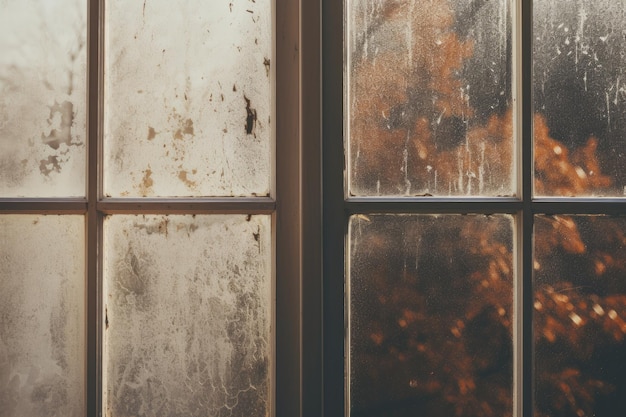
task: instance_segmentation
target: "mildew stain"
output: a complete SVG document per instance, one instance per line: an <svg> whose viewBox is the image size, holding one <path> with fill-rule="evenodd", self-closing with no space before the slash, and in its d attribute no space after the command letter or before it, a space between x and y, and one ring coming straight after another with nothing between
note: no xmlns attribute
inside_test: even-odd
<svg viewBox="0 0 626 417"><path fill-rule="evenodd" d="M47 159L40 160L39 168L41 173L46 176L53 172L57 172L57 173L61 171L61 166L57 156L48 156Z"/></svg>
<svg viewBox="0 0 626 417"><path fill-rule="evenodd" d="M196 182L189 179L188 176L188 172L185 170L181 170L178 174L178 178L189 188L195 188L197 184ZM192 174L194 174L198 171L194 170L193 169Z"/></svg>
<svg viewBox="0 0 626 417"><path fill-rule="evenodd" d="M256 125L257 118L257 114L256 109L251 107L251 101L244 94L244 99L246 103L246 116L245 129L247 134L254 134L254 130Z"/></svg>
<svg viewBox="0 0 626 417"><path fill-rule="evenodd" d="M156 134L156 132L154 128L153 127L149 127L148 129L148 133L147 140L153 140L155 138Z"/></svg>
<svg viewBox="0 0 626 417"><path fill-rule="evenodd" d="M174 138L178 140L180 140L184 139L184 135L188 135L193 136L195 135L194 131L193 122L191 119L188 119L183 122L181 126L174 134Z"/></svg>
<svg viewBox="0 0 626 417"><path fill-rule="evenodd" d="M140 192L144 197L150 194L152 194L152 188L154 184L154 182L152 178L151 179L152 172L150 168L149 168L144 171L143 170L144 175L140 184L139 183L139 188Z"/></svg>
<svg viewBox="0 0 626 417"><path fill-rule="evenodd" d="M271 62L269 58L264 58L264 60L263 65L265 66L266 74L269 78L270 74Z"/></svg>

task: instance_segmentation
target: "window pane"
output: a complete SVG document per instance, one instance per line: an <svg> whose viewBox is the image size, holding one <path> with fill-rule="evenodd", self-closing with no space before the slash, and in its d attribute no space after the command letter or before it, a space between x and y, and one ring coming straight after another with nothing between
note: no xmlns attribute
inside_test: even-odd
<svg viewBox="0 0 626 417"><path fill-rule="evenodd" d="M237 196L266 195L270 192L272 138L271 117L273 104L271 99L272 13L270 1L236 2L193 0L153 0L149 1L108 1L106 10L105 131L105 168L104 183L106 195L115 197L168 196Z"/></svg>
<svg viewBox="0 0 626 417"><path fill-rule="evenodd" d="M626 415L626 277L626 219L594 216L537 216L535 223L535 268L534 275L535 297L534 305L536 410L538 417L593 416L617 416Z"/></svg>
<svg viewBox="0 0 626 417"><path fill-rule="evenodd" d="M466 416L475 415L512 416L513 351L512 340L513 266L512 251L513 219L509 216L411 215L358 215L351 218L349 233L349 274L350 356L349 363L351 416Z"/></svg>
<svg viewBox="0 0 626 417"><path fill-rule="evenodd" d="M512 159L513 143L511 121L511 2L506 0L476 2L439 0L404 0L390 1L368 0L348 0L347 5L347 53L346 73L348 89L346 103L350 194L355 195L414 195L429 194L441 196L461 195L478 196L511 195L515 193L512 181L513 163Z"/></svg>
<svg viewBox="0 0 626 417"><path fill-rule="evenodd" d="M535 194L551 196L626 196L626 142L623 138L626 127L626 87L624 72L626 65L626 3L622 1L600 0L538 0L534 3L534 94L535 118L534 134L535 140Z"/></svg>
<svg viewBox="0 0 626 417"><path fill-rule="evenodd" d="M112 417L149 416L264 416L270 414L270 374L272 367L271 331L272 311L271 246L270 216L214 215L139 216L119 215L105 219L104 268L105 322L104 382L106 415Z"/></svg>
<svg viewBox="0 0 626 417"><path fill-rule="evenodd" d="M84 303L85 283L84 220L83 216L1 215L0 220L0 415L6 417L83 416L85 412L85 378Z"/></svg>
<svg viewBox="0 0 626 417"><path fill-rule="evenodd" d="M0 2L0 197L76 197L85 195L86 145L86 2L78 0L6 0Z"/></svg>

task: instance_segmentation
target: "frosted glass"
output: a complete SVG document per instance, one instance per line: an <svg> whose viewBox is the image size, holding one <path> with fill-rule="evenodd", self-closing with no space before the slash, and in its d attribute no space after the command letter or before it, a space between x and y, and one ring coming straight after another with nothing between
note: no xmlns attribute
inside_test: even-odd
<svg viewBox="0 0 626 417"><path fill-rule="evenodd" d="M270 372L272 368L271 329L272 311L271 238L270 216L214 215L137 216L121 215L105 219L104 265L105 323L104 372L104 404L106 417L175 416L266 416L270 414Z"/></svg>
<svg viewBox="0 0 626 417"><path fill-rule="evenodd" d="M85 285L84 218L80 216L2 215L0 219L0 415L4 417L41 417L58 416L79 417L85 415L85 358L84 309Z"/></svg>
<svg viewBox="0 0 626 417"><path fill-rule="evenodd" d="M346 152L349 156L349 190L352 195L374 196L379 195L403 196L422 195L453 196L497 196L514 194L513 175L513 149L511 67L511 17L512 1L406 0L391 1L371 0L347 0L346 63L345 67L347 91L345 124L349 141Z"/></svg>
<svg viewBox="0 0 626 417"><path fill-rule="evenodd" d="M0 4L0 197L76 197L85 195L86 143L86 2L78 0L2 0Z"/></svg>
<svg viewBox="0 0 626 417"><path fill-rule="evenodd" d="M610 0L539 0L533 2L534 18L533 29L535 137L535 193L544 196L626 196L626 142L623 135L626 130L626 84L623 79L626 65L626 2Z"/></svg>
<svg viewBox="0 0 626 417"><path fill-rule="evenodd" d="M104 132L104 186L106 195L116 197L199 196L264 196L270 193L272 136L272 1L147 0L143 1L108 1L106 5L106 46Z"/></svg>
<svg viewBox="0 0 626 417"><path fill-rule="evenodd" d="M512 334L513 312L513 221L511 216L447 215L356 215L351 218L349 229L349 358L350 416L496 416L512 416L513 356Z"/></svg>
<svg viewBox="0 0 626 417"><path fill-rule="evenodd" d="M535 220L534 298L535 398L535 415L539 417L584 416L626 416L626 279L626 219L603 216L562 216L537 216Z"/></svg>

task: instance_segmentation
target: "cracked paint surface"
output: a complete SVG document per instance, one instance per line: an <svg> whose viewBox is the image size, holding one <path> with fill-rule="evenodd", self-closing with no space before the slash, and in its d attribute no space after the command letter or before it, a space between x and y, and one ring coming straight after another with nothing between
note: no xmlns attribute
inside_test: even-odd
<svg viewBox="0 0 626 417"><path fill-rule="evenodd" d="M84 337L84 220L83 216L2 215L0 219L0 415L4 417L76 417L83 416L85 411L84 402Z"/></svg>
<svg viewBox="0 0 626 417"><path fill-rule="evenodd" d="M107 2L106 50L104 130L105 194L114 197L197 196L244 196L267 195L270 191L272 136L270 121L272 110L272 75L270 69L272 53L272 2L245 0L226 2L147 0L143 2ZM152 172L150 188L143 183L147 168Z"/></svg>
<svg viewBox="0 0 626 417"><path fill-rule="evenodd" d="M271 266L271 219L265 215L195 215L148 216L116 215L105 220L104 311L104 404L106 417L145 416L265 416L270 414L270 395L272 291Z"/></svg>

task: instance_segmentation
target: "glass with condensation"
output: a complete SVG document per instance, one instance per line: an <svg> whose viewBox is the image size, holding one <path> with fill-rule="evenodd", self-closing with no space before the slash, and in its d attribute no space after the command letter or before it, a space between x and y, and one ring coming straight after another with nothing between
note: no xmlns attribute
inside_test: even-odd
<svg viewBox="0 0 626 417"><path fill-rule="evenodd" d="M273 136L272 2L209 2L200 0L184 1L157 0L146 2L107 1L105 10L104 127L104 193L106 197L216 197L267 196L271 192Z"/></svg>
<svg viewBox="0 0 626 417"><path fill-rule="evenodd" d="M495 215L359 214L350 218L347 299L349 323L348 340L349 409L351 417L378 415L404 416L425 415L488 415L511 416L513 409L513 362L514 306L513 217L509 215Z"/></svg>
<svg viewBox="0 0 626 417"><path fill-rule="evenodd" d="M227 415L236 416L265 416L270 414L272 403L273 336L272 325L272 244L270 215L113 215L104 220L103 301L103 405L106 416L127 417L150 414L160 416L184 415L194 417Z"/></svg>
<svg viewBox="0 0 626 417"><path fill-rule="evenodd" d="M513 2L504 0L485 2L435 0L407 1L348 0L346 4L345 105L346 154L348 158L348 196L516 196L513 123L511 25Z"/></svg>
<svg viewBox="0 0 626 417"><path fill-rule="evenodd" d="M533 289L534 369L534 407L536 416L545 417L549 416L622 415L626 412L626 283L626 220L621 217L604 216L540 215L535 218Z"/></svg>
<svg viewBox="0 0 626 417"><path fill-rule="evenodd" d="M84 299L85 288L85 220L83 215L66 215L2 214L0 218L0 415L7 417L84 416L86 412L86 355L86 315Z"/></svg>
<svg viewBox="0 0 626 417"><path fill-rule="evenodd" d="M626 90L623 73L626 62L626 38L622 35L626 29L626 2L605 0L560 1L541 0L533 2L533 80L534 130L534 191L536 196L579 197L622 197L626 195L626 143L623 139L626 128Z"/></svg>
<svg viewBox="0 0 626 417"><path fill-rule="evenodd" d="M86 19L87 7L85 1L71 0L46 1L42 0L0 1L0 198L23 197L85 197L86 151L87 147L86 126L87 111L86 102L86 50L87 26Z"/></svg>

